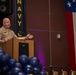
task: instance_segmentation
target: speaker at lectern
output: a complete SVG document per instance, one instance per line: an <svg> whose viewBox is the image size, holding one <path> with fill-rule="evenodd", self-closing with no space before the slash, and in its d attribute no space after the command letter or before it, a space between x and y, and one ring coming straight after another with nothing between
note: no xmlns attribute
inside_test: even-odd
<svg viewBox="0 0 76 75"><path fill-rule="evenodd" d="M13 39L12 39L6 42L2 45L2 49L6 52L5 53L9 54L9 55L17 60L18 60L18 59L20 55L25 54L30 57L33 57L34 55L34 40L30 40L20 39L15 38Z"/></svg>

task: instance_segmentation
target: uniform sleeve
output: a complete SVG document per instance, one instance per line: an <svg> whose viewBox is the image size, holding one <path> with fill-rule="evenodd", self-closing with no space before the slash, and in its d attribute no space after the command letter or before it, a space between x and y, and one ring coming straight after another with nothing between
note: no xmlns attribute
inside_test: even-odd
<svg viewBox="0 0 76 75"><path fill-rule="evenodd" d="M13 36L13 38L17 38L17 36L14 31L11 31Z"/></svg>

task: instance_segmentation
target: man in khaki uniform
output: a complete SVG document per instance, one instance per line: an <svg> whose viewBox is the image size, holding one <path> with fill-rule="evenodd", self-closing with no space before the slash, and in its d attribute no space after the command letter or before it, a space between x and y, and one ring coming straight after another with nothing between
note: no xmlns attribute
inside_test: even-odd
<svg viewBox="0 0 76 75"><path fill-rule="evenodd" d="M4 18L3 21L3 25L0 29L0 43L3 43L13 38L18 38L14 32L13 30L9 29L11 25L10 19L8 18ZM27 34L27 36L22 37L26 39L29 38L29 39L33 38L33 35Z"/></svg>
<svg viewBox="0 0 76 75"><path fill-rule="evenodd" d="M3 40L7 41L5 40L6 38L9 39L17 37L13 31L9 29L6 29L3 25L0 29L0 41L5 41Z"/></svg>

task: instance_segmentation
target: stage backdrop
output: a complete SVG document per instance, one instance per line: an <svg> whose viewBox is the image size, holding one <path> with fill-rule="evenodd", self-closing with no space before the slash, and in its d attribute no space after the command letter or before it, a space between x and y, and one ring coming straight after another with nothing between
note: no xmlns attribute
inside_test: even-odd
<svg viewBox="0 0 76 75"><path fill-rule="evenodd" d="M70 60L70 66L72 70L76 70L76 0L66 0L66 19L67 23L68 37L69 50Z"/></svg>
<svg viewBox="0 0 76 75"><path fill-rule="evenodd" d="M13 16L14 20L14 21L13 25L14 23L13 27L14 26L13 28L17 36L21 37L22 36L26 35L26 1L24 0L13 0L13 5L14 3L13 7L13 11L14 17Z"/></svg>

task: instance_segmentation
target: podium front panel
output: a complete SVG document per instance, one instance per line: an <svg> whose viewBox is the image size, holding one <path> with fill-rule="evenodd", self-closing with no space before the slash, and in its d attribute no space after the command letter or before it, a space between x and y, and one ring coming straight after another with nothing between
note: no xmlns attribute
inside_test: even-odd
<svg viewBox="0 0 76 75"><path fill-rule="evenodd" d="M28 54L25 55L29 55L27 56L32 57L34 56L34 40L28 40L18 39L14 39L13 42L13 58L15 58L18 62L18 59L20 55L21 54L25 54L25 49L26 50L28 50ZM27 43L27 47L22 47L26 45ZM20 53L19 54L19 49L20 51L21 52L23 53ZM24 53L22 52L23 49ZM18 46L20 45L20 47ZM19 48L20 48L21 48L20 50ZM23 46L23 44L24 44L24 45ZM27 48L28 49L26 49L26 48Z"/></svg>

